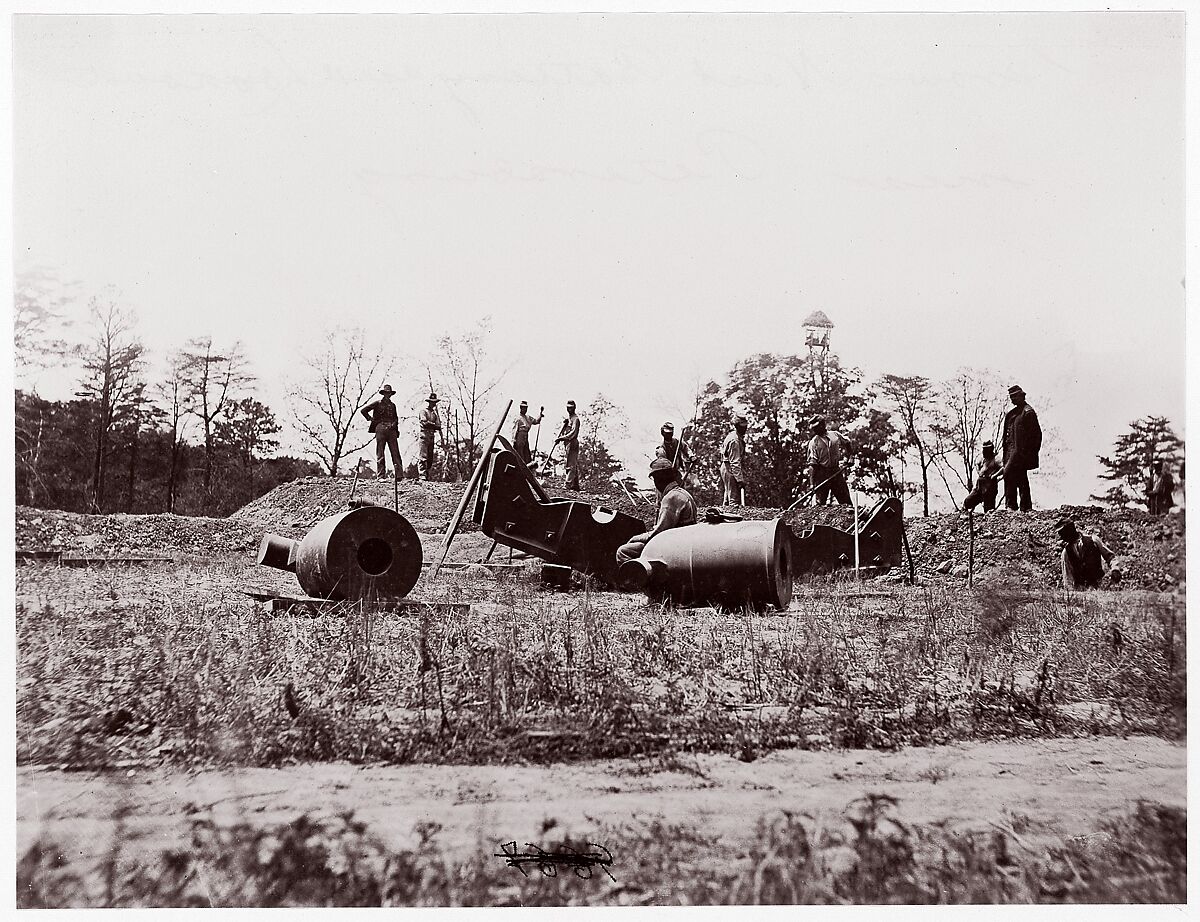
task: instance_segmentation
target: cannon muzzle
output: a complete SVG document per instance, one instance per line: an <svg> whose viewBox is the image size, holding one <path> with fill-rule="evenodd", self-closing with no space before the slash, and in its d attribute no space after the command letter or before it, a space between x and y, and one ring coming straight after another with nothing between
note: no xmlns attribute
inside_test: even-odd
<svg viewBox="0 0 1200 922"><path fill-rule="evenodd" d="M270 534L263 536L257 557L258 564L295 572L303 592L311 596L335 600L395 600L405 597L416 583L421 571L422 551L420 539L412 525L401 514L380 506L364 506L321 520L300 542Z"/></svg>

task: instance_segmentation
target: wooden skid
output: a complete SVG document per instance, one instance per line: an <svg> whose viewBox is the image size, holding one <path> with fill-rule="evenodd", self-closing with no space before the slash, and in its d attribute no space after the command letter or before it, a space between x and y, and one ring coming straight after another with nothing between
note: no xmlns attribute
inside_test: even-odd
<svg viewBox="0 0 1200 922"><path fill-rule="evenodd" d="M16 550L16 563L31 562L49 562L58 563L62 556L62 551L53 551L41 550L37 551L23 550Z"/></svg>
<svg viewBox="0 0 1200 922"><path fill-rule="evenodd" d="M270 601L270 613L315 617L333 614L347 614L356 610L360 604L373 613L418 616L428 613L439 615L465 615L471 613L470 603L442 603L411 601L392 601L365 603L306 598L273 597L262 601Z"/></svg>
<svg viewBox="0 0 1200 922"><path fill-rule="evenodd" d="M61 566L80 568L111 565L142 565L160 563L169 563L173 562L171 558L163 557L118 557L96 558L68 558L64 557L59 560Z"/></svg>
<svg viewBox="0 0 1200 922"><path fill-rule="evenodd" d="M518 570L523 569L523 565L516 563L495 563L487 562L483 563L475 562L447 562L442 564L442 569L463 569L474 566L480 566L492 570L500 571L511 570ZM424 562L421 567L428 568L431 566L431 562Z"/></svg>

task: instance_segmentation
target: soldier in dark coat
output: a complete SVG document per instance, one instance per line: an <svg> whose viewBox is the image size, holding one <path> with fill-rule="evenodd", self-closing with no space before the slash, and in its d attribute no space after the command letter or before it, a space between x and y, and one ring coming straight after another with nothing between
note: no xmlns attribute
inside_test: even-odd
<svg viewBox="0 0 1200 922"><path fill-rule="evenodd" d="M1072 520L1062 520L1056 530L1063 543L1062 558L1062 573L1064 589L1078 589L1097 588L1114 556L1114 552L1105 545L1098 535L1081 534ZM1119 580L1119 574L1113 571L1109 577L1114 581Z"/></svg>
<svg viewBox="0 0 1200 922"><path fill-rule="evenodd" d="M1161 515L1167 514L1174 505L1173 495L1175 487L1174 479L1163 460L1157 460L1153 466L1153 475L1150 489L1147 496L1149 510L1152 514Z"/></svg>
<svg viewBox="0 0 1200 922"><path fill-rule="evenodd" d="M390 450L396 479L403 479L403 468L398 445L398 413L391 397L395 392L389 384L384 384L380 391L381 398L361 409L362 415L370 420L369 432L375 434L376 444L377 476L381 478L386 477L385 454L385 447Z"/></svg>
<svg viewBox="0 0 1200 922"><path fill-rule="evenodd" d="M1003 469L1000 476L1004 478L1005 505L1009 510L1019 509L1023 512L1032 510L1028 471L1039 468L1039 454L1042 441L1042 433L1036 413L1026 402L1026 395L1019 386L1014 385L1009 388L1010 401L1015 405L1006 414L1003 426Z"/></svg>

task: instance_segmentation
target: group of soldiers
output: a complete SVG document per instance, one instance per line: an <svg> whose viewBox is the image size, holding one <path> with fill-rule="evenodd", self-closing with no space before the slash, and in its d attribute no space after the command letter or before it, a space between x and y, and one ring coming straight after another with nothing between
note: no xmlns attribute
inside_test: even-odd
<svg viewBox="0 0 1200 922"><path fill-rule="evenodd" d="M1042 436L1036 413L1026 402L1023 390L1015 385L1008 390L1014 407L1006 414L1003 427L1003 459L998 461L992 441L983 444L983 459L978 466L978 479L963 508L970 510L981 504L985 512L996 508L999 480L1005 481L1005 505L1011 509L1032 510L1028 472L1037 468ZM809 420L806 475L815 503L825 505L831 497L839 504L851 503L845 470L853 447L838 431L828 428L825 417L815 416ZM375 436L377 477L388 477L385 454L389 452L396 479L403 479L403 469L398 443L399 420L391 386L384 383L378 399L361 410ZM738 415L720 448L720 476L724 506L746 505L746 436L749 424L745 416ZM579 453L580 423L574 400L566 402L566 413L549 455L550 460L559 445L564 446L565 486L578 491L580 484ZM420 444L417 478L429 480L432 475L436 439L443 432L436 393L430 393L426 406L419 415ZM692 458L688 444L676 436L672 422L665 422L661 428L662 443L656 447L655 458L668 460L685 485ZM544 421L544 407L535 419L530 413L527 401L522 401L512 429L512 446L526 464L533 465L530 431Z"/></svg>
<svg viewBox="0 0 1200 922"><path fill-rule="evenodd" d="M376 459L376 474L379 479L389 477L386 460L389 453L396 481L403 479L404 469L399 448L399 414L392 398L396 391L386 382L379 391L379 398L361 409L361 414L370 421L369 430L375 437ZM444 430L438 410L439 399L436 393L431 392L418 418L420 442L417 479L431 480L434 465L435 442ZM565 445L566 487L579 490L579 443L580 425L575 403L572 399L566 403L566 415L554 446ZM540 411L536 420L529 413L528 403L522 400L519 413L514 423L512 443L515 450L527 464L533 463L529 435L531 428L541 423L545 414Z"/></svg>
<svg viewBox="0 0 1200 922"><path fill-rule="evenodd" d="M1004 484L1004 505L1011 510L1032 511L1028 472L1038 468L1043 432L1021 386L1014 385L1007 390L1012 406L1004 415L1000 458L992 440L983 444L974 487L962 505L969 512L981 506L984 512L996 510L1001 480ZM692 455L689 445L675 434L674 424L665 422L649 472L658 497L658 515L651 530L635 536L617 551L618 562L635 559L654 536L669 529L697 523L698 507L688 488ZM806 477L815 504L851 502L845 471L853 450L849 441L818 415L808 421ZM1062 544L1062 577L1065 588L1094 588L1107 573L1111 581L1120 580L1120 572L1110 567L1114 554L1097 535L1080 533L1074 522L1064 519L1055 527ZM719 458L723 506L745 506L748 419L738 414L721 445ZM379 390L380 398L361 410L376 438L377 477L386 478L385 451L389 451L396 479L404 477L398 445L398 416L390 384ZM579 446L581 424L574 401L566 402L566 413L547 459L551 461L558 446L564 445L565 487L580 489ZM433 466L435 438L442 433L437 394L431 393L419 417L420 439L418 478L429 480ZM523 400L512 428L512 448L526 464L536 468L529 434L544 421L544 407L535 418ZM1165 514L1173 504L1174 478L1162 461L1156 463L1148 499L1151 513Z"/></svg>

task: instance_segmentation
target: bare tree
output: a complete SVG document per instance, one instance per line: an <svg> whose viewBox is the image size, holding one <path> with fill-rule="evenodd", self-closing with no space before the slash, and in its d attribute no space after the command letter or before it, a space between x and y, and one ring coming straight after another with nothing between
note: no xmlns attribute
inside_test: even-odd
<svg viewBox="0 0 1200 922"><path fill-rule="evenodd" d="M466 428L464 443L468 466L477 462L480 428L486 426L486 414L489 397L507 374L507 368L494 375L487 368L486 342L491 333L491 317L484 317L470 331L459 335L443 335L437 342L440 357L437 363L429 368L430 378L447 380L455 399L463 412L463 423Z"/></svg>
<svg viewBox="0 0 1200 922"><path fill-rule="evenodd" d="M211 493L214 450L214 423L241 390L254 382L254 377L248 371L240 343L235 342L228 350L214 350L212 336L207 336L190 340L180 352L182 362L181 375L188 411L200 419L203 427L205 452L204 489L206 495Z"/></svg>
<svg viewBox="0 0 1200 922"><path fill-rule="evenodd" d="M13 322L14 344L14 362L18 374L28 374L44 367L67 353L69 348L66 342L56 334L71 324L64 311L76 300L78 283L63 283L53 271L44 267L33 267L16 273L14 280Z"/></svg>
<svg viewBox="0 0 1200 922"><path fill-rule="evenodd" d="M1000 378L991 371L960 368L953 377L941 384L938 389L938 396L943 408L944 420L938 428L945 450L937 462L940 472L943 467L950 471L961 486L968 492L973 488L976 468L982 443L993 436L996 425L1008 406L1007 391ZM943 471L943 477L949 491L948 479Z"/></svg>
<svg viewBox="0 0 1200 922"><path fill-rule="evenodd" d="M938 429L939 422L934 405L935 392L932 383L924 376L899 376L890 374L882 376L877 385L880 393L891 401L897 412L901 431L907 445L916 450L921 479L923 515L929 516L929 470L945 449Z"/></svg>
<svg viewBox="0 0 1200 922"><path fill-rule="evenodd" d="M142 343L132 334L135 321L133 313L116 305L112 295L93 297L89 303L91 333L89 339L79 348L84 372L80 395L93 400L95 411L94 422L93 469L90 490L89 505L97 513L104 508L107 464L110 453L110 435L114 427L122 423L141 403L145 384L141 377L144 366Z"/></svg>
<svg viewBox="0 0 1200 922"><path fill-rule="evenodd" d="M170 358L167 376L157 387L158 396L165 407L165 417L170 426L171 442L166 501L166 512L174 513L179 490L180 466L184 444L184 432L189 412L187 385L184 378L184 371L187 360L182 352L176 352Z"/></svg>
<svg viewBox="0 0 1200 922"><path fill-rule="evenodd" d="M320 350L306 359L306 375L289 383L288 391L295 424L306 446L307 452L325 466L331 476L336 476L342 459L370 444L370 438L360 443L349 437L359 410L391 370L391 359L385 359L386 349L376 342L368 346L368 338L361 328L344 329L339 327L326 331Z"/></svg>

